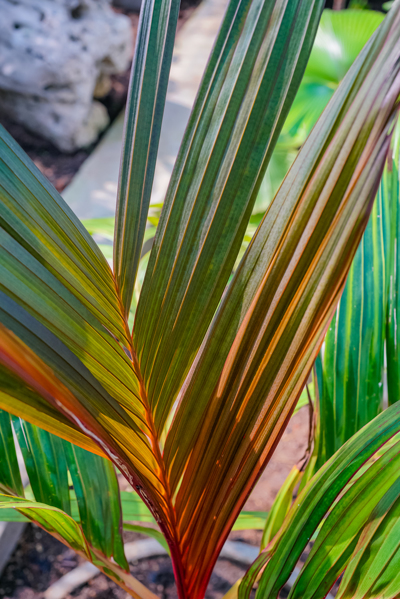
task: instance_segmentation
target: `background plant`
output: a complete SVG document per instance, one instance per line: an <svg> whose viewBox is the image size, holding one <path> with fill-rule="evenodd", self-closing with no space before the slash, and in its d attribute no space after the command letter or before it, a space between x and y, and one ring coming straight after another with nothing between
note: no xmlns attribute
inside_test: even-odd
<svg viewBox="0 0 400 599"><path fill-rule="evenodd" d="M71 494L65 494L59 507L22 497L7 415L3 414L5 459L2 463L10 478L0 508L13 508L50 531L98 565L134 596L151 596L128 572L114 523L122 521L112 489L116 492L115 475L105 456L118 467L147 506L168 543L180 597L203 597L216 558L244 503L285 428L312 367L346 281L346 277L369 216L390 145L400 86L400 5L398 1L369 45L362 51L306 141L227 287L269 159L306 66L322 8L322 1L231 2L198 94L164 204L130 334L129 313L143 244L178 6L164 2L147 2L143 9L133 70L120 184L114 250L114 273L84 227L3 130L0 148L1 169L0 344L1 408L69 441L63 448L79 511L79 524L72 516ZM329 506L324 493L350 481L356 470L399 430L395 405L345 448L304 490L305 497L323 498L314 518ZM98 469L101 481L108 476L111 495L96 502L86 499L85 457L72 443L101 457L91 456L91 470ZM49 484L60 502L58 486L65 484L65 467L58 472L56 463ZM274 593L291 567L290 561L283 575L269 576L263 592ZM287 545L285 534L295 534L298 520L280 533L276 554ZM45 436L37 445L48 443L43 460L60 453ZM95 524L104 513L113 513L112 519ZM29 439L42 434L28 426ZM30 481L35 496L33 463Z"/></svg>

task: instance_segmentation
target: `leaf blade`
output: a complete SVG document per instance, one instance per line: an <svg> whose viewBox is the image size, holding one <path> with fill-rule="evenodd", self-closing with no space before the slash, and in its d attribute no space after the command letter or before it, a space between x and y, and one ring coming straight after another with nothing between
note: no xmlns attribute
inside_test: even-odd
<svg viewBox="0 0 400 599"><path fill-rule="evenodd" d="M200 352L182 390L174 421L166 441L165 458L168 463L172 492L177 494L176 506L186 560L190 563L193 572L214 559L236 516L284 429L314 361L343 288L352 258L367 222L387 154L399 89L398 58L400 46L395 33L400 17L400 2L397 8L355 63L323 118L300 153L252 242L225 296ZM199 584L194 575L188 584L197 592Z"/></svg>
<svg viewBox="0 0 400 599"><path fill-rule="evenodd" d="M384 487L397 482L397 461L399 457L399 440L396 436L400 429L400 406L394 405L374 419L342 446L326 464L312 478L297 499L293 508L289 513L279 534L265 551L261 553L239 591L240 599L247 597L257 572L264 568L258 591L259 595L270 599L277 596L279 590L285 583L296 564L298 558L322 520L339 496L339 501L329 515L317 538L317 543L324 544L324 529L329 532L343 534L336 522L336 517L340 519L341 511L348 508L347 498L355 499L358 493L361 500L372 505L379 502L380 497L375 498L373 493L358 492L376 476L381 477L384 484L382 490L377 485L377 495L385 493ZM326 542L326 551L332 550L340 553L347 545ZM367 468L363 469L353 483L346 487L362 466L368 462ZM318 558L318 551L312 551L309 560L312 564L313 554ZM324 589L320 589L321 597L325 596L329 586ZM369 460L382 448L377 460ZM353 512L353 518L357 518L357 501ZM322 565L322 576L327 572L326 564ZM305 591L296 586L293 593ZM345 490L343 504L341 504L343 490ZM322 552L321 561L326 556ZM338 574L342 571L338 565ZM394 469L390 468L395 461ZM333 574L331 584L335 579Z"/></svg>
<svg viewBox="0 0 400 599"><path fill-rule="evenodd" d="M178 19L180 3L176 0L145 0L142 7L132 71L127 108L117 204L114 251L114 267L126 318L128 317L142 248L153 181L165 102L175 34Z"/></svg>
<svg viewBox="0 0 400 599"><path fill-rule="evenodd" d="M311 47L322 5L320 1L303 4L302 0L252 3L245 0L231 2L204 77L175 168L164 205L138 307L134 331L134 341L158 431L162 430L179 388L205 333L231 272L261 179L279 131L301 77ZM182 355L190 357L184 361Z"/></svg>

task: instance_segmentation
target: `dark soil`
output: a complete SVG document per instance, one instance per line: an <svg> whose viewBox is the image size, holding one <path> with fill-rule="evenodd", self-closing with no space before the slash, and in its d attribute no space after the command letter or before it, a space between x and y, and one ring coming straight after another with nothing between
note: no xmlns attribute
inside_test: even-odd
<svg viewBox="0 0 400 599"><path fill-rule="evenodd" d="M73 551L39 528L33 525L27 525L18 545L0 579L0 598L27 599L38 599L42 597L42 593L53 583L78 565L80 559Z"/></svg>
<svg viewBox="0 0 400 599"><path fill-rule="evenodd" d="M77 566L80 561L73 552L46 533L33 525L28 525L20 542L0 581L0 598L5 599L42 599L43 593L51 584ZM163 599L177 599L171 562L168 557L152 558L131 563L131 574L147 587ZM244 573L244 569L226 560L219 560L211 579L206 599L220 599ZM88 599L94 597L98 599L127 599L127 593L104 575L99 575L84 586L78 588L66 598Z"/></svg>

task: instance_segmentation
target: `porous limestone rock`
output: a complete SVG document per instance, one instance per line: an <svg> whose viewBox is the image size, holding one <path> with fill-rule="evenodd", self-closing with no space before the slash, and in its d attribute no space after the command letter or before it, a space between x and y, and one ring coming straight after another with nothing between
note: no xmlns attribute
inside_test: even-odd
<svg viewBox="0 0 400 599"><path fill-rule="evenodd" d="M109 0L0 0L0 115L7 115L30 130L48 139L61 150L70 152L93 142L108 123L108 115L103 105L93 100L97 83L104 85L104 79L112 73L120 72L127 68L132 53L132 35L129 17L112 12Z"/></svg>

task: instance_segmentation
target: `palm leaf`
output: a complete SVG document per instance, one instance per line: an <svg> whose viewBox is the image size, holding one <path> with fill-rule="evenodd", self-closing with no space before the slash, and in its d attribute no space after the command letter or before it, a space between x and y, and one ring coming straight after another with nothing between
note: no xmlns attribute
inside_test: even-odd
<svg viewBox="0 0 400 599"><path fill-rule="evenodd" d="M337 578L349 564L364 529L377 509L382 513L382 504L388 509L387 497L399 496L398 474L400 441L397 433L400 429L400 406L396 404L378 416L342 446L326 464L316 473L296 500L279 533L249 569L239 589L239 599L247 598L256 579L262 571L256 596L268 599L277 597L280 589L288 579L300 556L319 527L314 545L291 591L290 596L316 599L325 597Z"/></svg>
<svg viewBox="0 0 400 599"><path fill-rule="evenodd" d="M0 491L4 493L16 494L23 497L23 488L13 435L10 415L6 412L0 409Z"/></svg>
<svg viewBox="0 0 400 599"><path fill-rule="evenodd" d="M349 72L293 166L266 215L223 297L265 168L305 66L323 2L232 0L208 65L171 182L139 302L132 343L122 300L103 256L95 254L102 270L98 294L105 293L101 310L71 284L46 257L47 245L39 239L33 251L13 229L2 230L0 320L7 329L1 328L0 361L5 390L0 393L0 406L84 447L94 449L114 462L145 502L168 541L180 596L202 598L215 560L246 499L280 437L300 395L342 291L350 265L367 222L387 154L400 88L400 41L397 34L400 23L400 0ZM18 163L8 177L16 181L26 175L26 167ZM118 315L114 329L106 325L116 296ZM50 211L64 204L54 196L48 202ZM82 524L95 531L87 517L80 514ZM103 505L95 503L93 514L102 513ZM77 491L84 479L75 474ZM78 272L77 277L85 286L87 277ZM34 218L28 222L36 231Z"/></svg>
<svg viewBox="0 0 400 599"><path fill-rule="evenodd" d="M154 414L156 432L161 433L178 391L199 347L217 307L234 265L259 187L276 140L302 76L311 48L322 7L321 0L276 0L272 2L254 2L242 0L230 3L203 79L174 169L158 227L137 310L133 339L149 402Z"/></svg>
<svg viewBox="0 0 400 599"><path fill-rule="evenodd" d="M348 270L367 221L382 171L390 138L388 134L392 126L392 110L382 111L385 95L397 97L398 79L394 72L388 77L384 72L390 56L398 56L400 45L396 32L400 13L391 12L392 21L387 20L354 65L299 155L268 211L225 295L182 392L173 424L167 438L165 454L171 478L171 492L177 493L176 506L186 561L192 565L191 592L196 593L203 583L197 575L203 564L213 563L214 546L219 549L240 508L270 456L284 429L314 361L343 288Z"/></svg>
<svg viewBox="0 0 400 599"><path fill-rule="evenodd" d="M129 315L135 280L140 260L154 175L165 102L175 34L180 4L178 0L145 0L141 12L127 106L124 139L117 205L115 240L115 274L125 312L125 317Z"/></svg>

